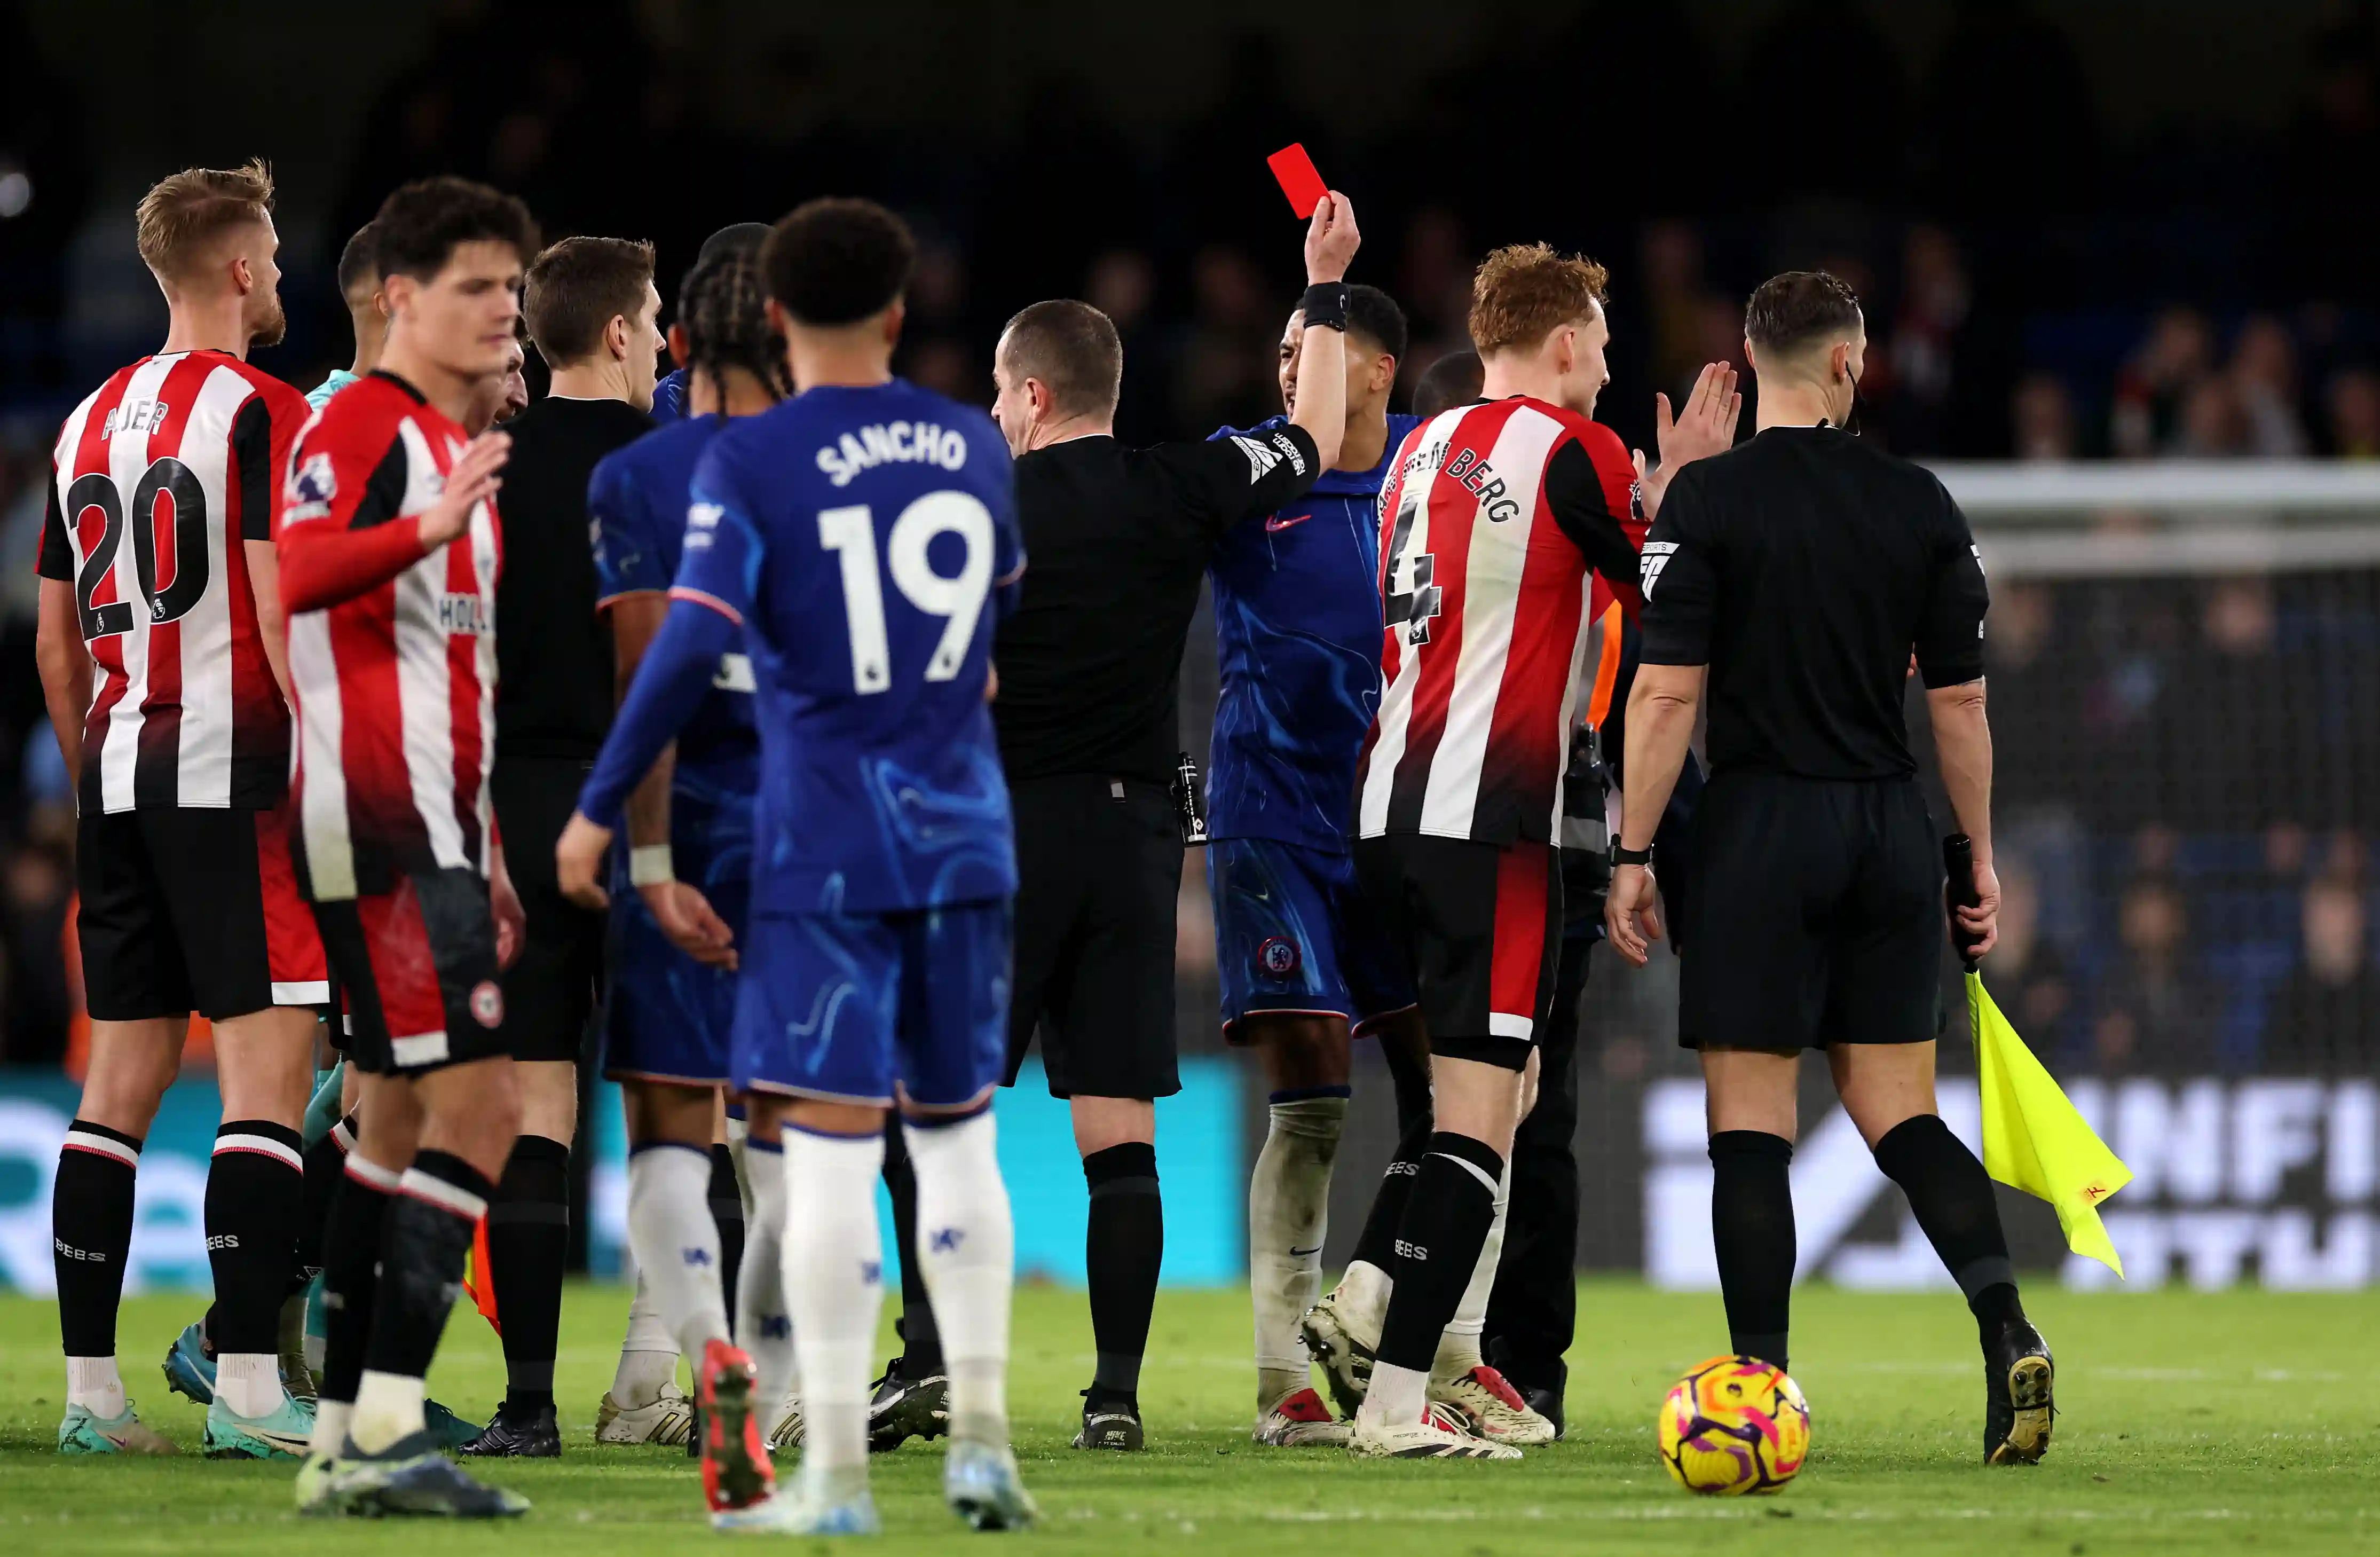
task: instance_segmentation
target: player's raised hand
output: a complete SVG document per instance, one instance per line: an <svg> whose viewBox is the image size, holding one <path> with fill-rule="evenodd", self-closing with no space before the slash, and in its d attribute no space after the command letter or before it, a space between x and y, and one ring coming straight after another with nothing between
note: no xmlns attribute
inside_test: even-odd
<svg viewBox="0 0 2380 1557"><path fill-rule="evenodd" d="M575 810L555 845L558 883L565 896L577 906L597 912L609 907L609 896L598 879L613 838L613 830L595 823Z"/></svg>
<svg viewBox="0 0 2380 1557"><path fill-rule="evenodd" d="M1346 196L1334 190L1326 192L1313 211L1305 244L1305 258L1308 285L1342 281L1360 244L1360 233Z"/></svg>
<svg viewBox="0 0 2380 1557"><path fill-rule="evenodd" d="M492 498L502 483L498 473L508 459L512 441L509 434L492 431L481 434L467 446L447 474L440 498L418 521L418 532L425 553L465 533L477 505Z"/></svg>
<svg viewBox="0 0 2380 1557"><path fill-rule="evenodd" d="M656 920L674 945L699 963L734 971L740 966L732 931L698 888L680 880L644 884L638 889Z"/></svg>
<svg viewBox="0 0 2380 1557"><path fill-rule="evenodd" d="M1674 418L1667 394L1657 393L1656 429L1659 466L1649 467L1643 450L1633 451L1640 497L1648 518L1654 516L1670 480L1689 462L1722 452L1732 445L1742 406L1736 370L1724 362L1706 363L1682 409Z"/></svg>
<svg viewBox="0 0 2380 1557"><path fill-rule="evenodd" d="M1722 452L1732 445L1742 404L1736 370L1724 362L1706 363L1674 422L1666 395L1657 395L1657 444L1664 469Z"/></svg>
<svg viewBox="0 0 2380 1557"><path fill-rule="evenodd" d="M1662 937L1657 886L1653 873L1643 865L1621 865L1616 869L1608 895L1605 913L1607 936L1616 952L1633 966L1644 967L1649 959L1649 943Z"/></svg>

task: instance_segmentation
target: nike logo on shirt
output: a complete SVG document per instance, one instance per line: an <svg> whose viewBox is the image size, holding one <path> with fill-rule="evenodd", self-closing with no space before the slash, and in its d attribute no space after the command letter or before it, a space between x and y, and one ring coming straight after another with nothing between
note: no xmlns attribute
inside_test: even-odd
<svg viewBox="0 0 2380 1557"><path fill-rule="evenodd" d="M1279 532L1303 523L1312 517L1310 513L1287 517L1277 515L1267 517L1266 527L1269 532Z"/></svg>

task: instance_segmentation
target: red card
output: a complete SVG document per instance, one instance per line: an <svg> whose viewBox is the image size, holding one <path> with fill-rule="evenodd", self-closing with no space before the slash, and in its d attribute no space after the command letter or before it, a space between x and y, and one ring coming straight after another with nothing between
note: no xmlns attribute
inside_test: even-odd
<svg viewBox="0 0 2380 1557"><path fill-rule="evenodd" d="M1295 214L1301 219L1310 219L1316 208L1327 193L1327 187L1302 143L1293 143L1269 156L1268 164L1288 199Z"/></svg>

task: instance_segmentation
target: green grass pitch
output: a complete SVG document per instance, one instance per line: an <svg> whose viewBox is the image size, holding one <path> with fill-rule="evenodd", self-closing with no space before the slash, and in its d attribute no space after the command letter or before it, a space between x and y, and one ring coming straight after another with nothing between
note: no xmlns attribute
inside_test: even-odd
<svg viewBox="0 0 2380 1557"><path fill-rule="evenodd" d="M2036 1294L2032 1308L2058 1354L2061 1414L2052 1454L2039 1468L1987 1470L1978 1464L1981 1392L1972 1329L1954 1295L1863 1295L1814 1287L1796 1295L1796 1371L1815 1411L1814 1454L1800 1478L1777 1499L1699 1500L1676 1490L1652 1453L1654 1409L1671 1377L1724 1340L1717 1296L1660 1295L1623 1281L1583 1285L1568 1441L1509 1464L1352 1464L1336 1451L1261 1451L1247 1441L1253 1381L1244 1292L1167 1292L1160 1303L1144 1395L1153 1452L1130 1459L1068 1449L1092 1350L1082 1295L1042 1286L1019 1293L1014 1400L1025 1473L1044 1511L1030 1535L972 1538L939 1504L939 1447L916 1444L874 1463L887 1551L946 1551L963 1540L1076 1553L1303 1551L1372 1557L1648 1551L2331 1552L2380 1550L2380 1302L2372 1295ZM692 1466L677 1451L593 1448L592 1410L609 1379L626 1300L618 1288L575 1287L567 1298L559 1378L567 1452L560 1463L501 1465L501 1478L536 1501L526 1522L490 1528L301 1521L288 1510L290 1466L180 1460L62 1460L51 1453L62 1389L53 1308L34 1299L0 1300L0 1557L49 1553L506 1553L636 1556L713 1548ZM194 1450L201 1413L166 1393L153 1360L200 1305L188 1297L129 1301L121 1322L128 1383L151 1423ZM502 1383L496 1343L474 1314L455 1316L432 1391L473 1416L491 1409Z"/></svg>

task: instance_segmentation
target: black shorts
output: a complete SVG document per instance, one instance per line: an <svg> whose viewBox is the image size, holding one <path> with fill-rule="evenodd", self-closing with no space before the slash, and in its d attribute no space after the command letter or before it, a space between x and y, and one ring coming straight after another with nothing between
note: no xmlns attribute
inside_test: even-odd
<svg viewBox="0 0 2380 1557"><path fill-rule="evenodd" d="M592 763L573 759L502 757L493 771L492 790L508 870L524 909L527 932L517 960L501 975L504 1011L504 1038L513 1058L519 1061L580 1061L585 1051L603 975L607 917L570 903L559 890L554 847L573 811Z"/></svg>
<svg viewBox="0 0 2380 1557"><path fill-rule="evenodd" d="M77 847L78 931L88 1014L95 1020L128 1021L202 1014L211 1020L237 1017L276 1005L320 1005L328 1001L322 944L295 882L283 812L225 809L154 808L80 817Z"/></svg>
<svg viewBox="0 0 2380 1557"><path fill-rule="evenodd" d="M1430 835L1399 833L1358 840L1353 850L1359 881L1411 970L1432 1053L1522 1070L1550 1010L1556 985L1562 920L1562 881L1556 850L1551 845L1524 842L1500 845Z"/></svg>
<svg viewBox="0 0 2380 1557"><path fill-rule="evenodd" d="M1833 782L1741 772L1714 778L1700 800L1685 902L1690 920L1681 945L1680 1040L1682 1046L1788 1051L1845 1043L1906 1043L1934 1040L1941 1030L1940 974L1946 942L1940 856L1923 793L1914 780Z"/></svg>
<svg viewBox="0 0 2380 1557"><path fill-rule="evenodd" d="M473 870L427 870L402 879L392 892L314 905L313 912L346 1005L348 1031L344 1049L349 1061L367 1075L411 1075L507 1053L501 1029L505 1003L497 981L495 934L487 882Z"/></svg>
<svg viewBox="0 0 2380 1557"><path fill-rule="evenodd" d="M1174 963L1177 906L1184 853L1173 801L1164 785L1086 773L1029 780L1011 786L1019 874L1006 1085L1014 1085L1038 1029L1050 1093L1148 1100L1180 1091L1175 1028Z"/></svg>

